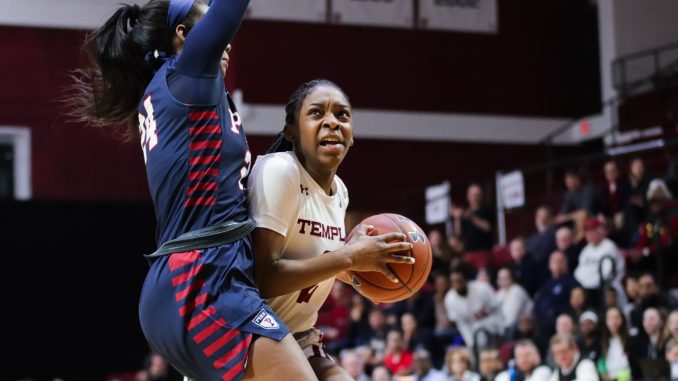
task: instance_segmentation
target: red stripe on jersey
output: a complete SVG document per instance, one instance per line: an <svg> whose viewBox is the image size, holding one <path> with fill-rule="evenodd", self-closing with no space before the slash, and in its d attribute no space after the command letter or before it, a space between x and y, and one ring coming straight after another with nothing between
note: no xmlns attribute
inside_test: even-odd
<svg viewBox="0 0 678 381"><path fill-rule="evenodd" d="M169 263L170 271L173 271L181 267L195 263L200 257L201 251L199 250L194 250L189 252L177 253L172 254L169 259Z"/></svg>
<svg viewBox="0 0 678 381"><path fill-rule="evenodd" d="M220 319L214 322L210 325L194 336L194 340L198 345L214 333L221 328L225 327L225 320L220 318Z"/></svg>
<svg viewBox="0 0 678 381"><path fill-rule="evenodd" d="M232 329L222 336L217 340L206 348L203 351L206 356L210 356L229 342L238 335L240 334L240 331Z"/></svg>
<svg viewBox="0 0 678 381"><path fill-rule="evenodd" d="M221 154L217 154L219 155L199 156L189 158L189 164L192 165L199 165L212 164L218 162L221 158Z"/></svg>
<svg viewBox="0 0 678 381"><path fill-rule="evenodd" d="M175 298L176 296L176 301L180 301L184 299L188 296L189 293L201 290L205 283L205 280L198 280L198 281L192 284L188 287L181 291L176 293Z"/></svg>
<svg viewBox="0 0 678 381"><path fill-rule="evenodd" d="M196 198L190 198L185 202L184 207L199 206L212 206L216 204L216 198L214 197L198 197Z"/></svg>
<svg viewBox="0 0 678 381"><path fill-rule="evenodd" d="M204 304L204 303L207 298L208 293L204 293L192 300L189 300L185 305L180 308L179 312L182 317L191 312L196 308L194 307Z"/></svg>
<svg viewBox="0 0 678 381"><path fill-rule="evenodd" d="M212 111L208 111L204 112L195 112L189 113L189 121L207 120L210 119L218 119L218 115L216 112Z"/></svg>
<svg viewBox="0 0 678 381"><path fill-rule="evenodd" d="M219 125L205 125L207 126L203 126L193 127L189 129L189 135L192 136L200 134L216 134L221 133L221 126Z"/></svg>
<svg viewBox="0 0 678 381"><path fill-rule="evenodd" d="M191 172L189 173L188 178L190 180L194 180L202 178L206 176L210 176L215 177L219 176L219 172L218 168L212 168L205 171Z"/></svg>
<svg viewBox="0 0 678 381"><path fill-rule="evenodd" d="M213 365L216 369L220 369L238 355L244 351L248 350L251 342L252 335L250 333L246 338L239 343L223 356L219 359L214 362ZM240 361L239 363L234 366L231 370L224 375L223 380L230 380L242 370L244 361Z"/></svg>
<svg viewBox="0 0 678 381"><path fill-rule="evenodd" d="M217 183L211 182L207 182L203 183L199 183L192 187L187 190L187 195L190 195L196 191L200 190L215 191L217 188Z"/></svg>
<svg viewBox="0 0 678 381"><path fill-rule="evenodd" d="M183 283L184 283L193 277L201 270L203 265L201 264L198 265L194 267L189 271L180 275L178 275L172 278L172 285L175 287Z"/></svg>
<svg viewBox="0 0 678 381"><path fill-rule="evenodd" d="M193 329L209 317L211 317L216 311L216 310L213 306L209 306L208 309L202 312L190 320L187 325L187 331L191 331Z"/></svg>
<svg viewBox="0 0 678 381"><path fill-rule="evenodd" d="M211 148L218 149L222 147L222 140L205 140L207 141L202 141L194 142L190 143L189 148L192 151L201 150Z"/></svg>

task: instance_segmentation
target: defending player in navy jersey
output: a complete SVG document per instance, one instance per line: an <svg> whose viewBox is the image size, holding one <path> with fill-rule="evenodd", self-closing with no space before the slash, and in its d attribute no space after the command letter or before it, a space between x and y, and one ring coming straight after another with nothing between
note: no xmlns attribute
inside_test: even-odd
<svg viewBox="0 0 678 381"><path fill-rule="evenodd" d="M256 279L262 294L294 335L320 380L344 381L352 380L349 374L335 364L324 351L321 332L314 327L318 311L328 296L336 275L340 280L348 281L345 270L379 271L398 281L386 263L412 263L413 258L401 256L391 253L411 249L411 244L403 241L405 237L399 233L391 233L380 236L367 236L370 227L364 226L347 244L344 221L348 200L348 191L336 172L353 142L353 134L351 108L346 96L338 86L326 80L315 80L301 86L292 96L286 108L286 126L271 151L282 151L261 156L257 159L249 179L250 212L257 225L254 234L256 261Z"/></svg>
<svg viewBox="0 0 678 381"><path fill-rule="evenodd" d="M151 265L141 293L140 318L143 331L151 347L185 375L196 381L258 379L316 380L313 372L287 328L260 296L253 279L254 258L250 235L255 226L248 214L244 182L249 170L250 154L238 113L224 86L223 76L228 62L228 45L240 24L248 5L249 0L213 0L209 5L200 0L152 0L142 7L124 5L104 25L88 38L85 46L93 61L92 69L82 72L75 87L79 94L75 101L80 119L99 126L127 122L139 131L150 191L156 211L158 251L148 256Z"/></svg>

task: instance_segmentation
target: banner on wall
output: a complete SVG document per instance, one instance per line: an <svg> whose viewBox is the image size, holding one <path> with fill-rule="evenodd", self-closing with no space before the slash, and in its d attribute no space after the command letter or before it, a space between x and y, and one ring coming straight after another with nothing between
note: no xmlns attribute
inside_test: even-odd
<svg viewBox="0 0 678 381"><path fill-rule="evenodd" d="M327 18L327 2L324 0L251 0L247 13L247 17L253 19L263 19L287 21L312 22L325 22Z"/></svg>
<svg viewBox="0 0 678 381"><path fill-rule="evenodd" d="M412 28L414 23L414 9L412 0L332 0L332 19L334 23L369 26L393 27Z"/></svg>
<svg viewBox="0 0 678 381"><path fill-rule="evenodd" d="M497 10L497 0L419 0L419 15L418 24L421 29L432 29L486 33L494 33L498 32Z"/></svg>

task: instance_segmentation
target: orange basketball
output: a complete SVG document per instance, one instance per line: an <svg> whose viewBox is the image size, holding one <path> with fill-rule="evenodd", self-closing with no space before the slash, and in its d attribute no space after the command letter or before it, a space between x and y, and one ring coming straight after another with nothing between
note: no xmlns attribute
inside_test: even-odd
<svg viewBox="0 0 678 381"><path fill-rule="evenodd" d="M380 272L364 272L348 271L354 288L361 294L374 302L396 302L407 298L419 290L427 280L432 267L432 251L426 235L418 225L408 218L397 214L385 213L369 217L362 221L361 224L373 225L375 229L369 235L379 235L391 232L399 232L404 234L413 246L412 250L394 253L398 255L415 257L415 264L388 263L389 268L398 276L399 283L395 283ZM348 235L348 241L356 231L357 227Z"/></svg>

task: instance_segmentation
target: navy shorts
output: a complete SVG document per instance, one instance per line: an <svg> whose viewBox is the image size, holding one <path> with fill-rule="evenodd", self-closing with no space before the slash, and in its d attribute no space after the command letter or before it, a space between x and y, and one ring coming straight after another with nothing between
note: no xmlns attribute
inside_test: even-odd
<svg viewBox="0 0 678 381"><path fill-rule="evenodd" d="M228 380L240 380L244 373L251 343L260 335L280 341L289 333L287 328L261 297L253 281L253 255L250 241L248 237L233 243L217 247L173 254L160 257L153 262L145 280L140 299L140 320L142 329L152 349L165 358L180 372L195 381Z"/></svg>

